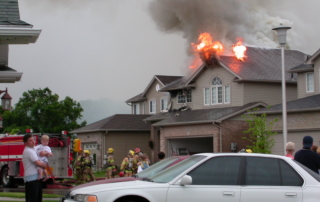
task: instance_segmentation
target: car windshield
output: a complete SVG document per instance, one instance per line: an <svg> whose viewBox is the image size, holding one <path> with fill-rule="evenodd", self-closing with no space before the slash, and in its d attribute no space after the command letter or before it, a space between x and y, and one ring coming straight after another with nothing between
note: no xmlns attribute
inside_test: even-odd
<svg viewBox="0 0 320 202"><path fill-rule="evenodd" d="M196 164L205 158L206 158L206 156L196 155L197 156L192 156L187 159L186 159L167 169L149 178L154 182L162 183L166 183L170 181L186 170L192 166Z"/></svg>
<svg viewBox="0 0 320 202"><path fill-rule="evenodd" d="M144 179L145 178L151 178L149 177L153 176L166 168L170 165L179 160L181 158L179 157L170 157L158 162L151 166L149 168L142 171L135 175L138 178Z"/></svg>

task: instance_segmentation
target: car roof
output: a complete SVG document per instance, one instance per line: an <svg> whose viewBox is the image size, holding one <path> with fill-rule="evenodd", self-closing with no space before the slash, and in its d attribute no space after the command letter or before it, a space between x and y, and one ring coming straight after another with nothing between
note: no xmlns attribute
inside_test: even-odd
<svg viewBox="0 0 320 202"><path fill-rule="evenodd" d="M278 158L283 159L287 159L289 158L284 156L272 154L250 153L199 153L197 154L193 154L196 155L200 155L210 157L227 156L248 156L261 157Z"/></svg>

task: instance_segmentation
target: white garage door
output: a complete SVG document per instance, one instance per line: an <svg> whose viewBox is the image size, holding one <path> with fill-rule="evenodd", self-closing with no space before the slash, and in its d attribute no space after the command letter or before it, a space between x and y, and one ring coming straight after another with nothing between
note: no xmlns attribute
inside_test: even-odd
<svg viewBox="0 0 320 202"><path fill-rule="evenodd" d="M320 131L305 131L303 132L289 132L287 138L287 142L293 142L295 143L296 151L300 150L303 146L302 145L302 141L304 136L308 135L314 138L314 145L320 146ZM278 134L274 136L275 144L272 150L272 154L283 155L284 155L284 150L283 137L282 133L278 133Z"/></svg>

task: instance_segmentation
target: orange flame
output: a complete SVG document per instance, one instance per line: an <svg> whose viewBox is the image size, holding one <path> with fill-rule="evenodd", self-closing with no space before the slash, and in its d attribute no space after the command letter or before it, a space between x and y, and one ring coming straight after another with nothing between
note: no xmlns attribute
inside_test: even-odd
<svg viewBox="0 0 320 202"><path fill-rule="evenodd" d="M192 51L200 55L201 59L208 63L209 62L210 64L210 61L211 57L220 53L223 51L223 46L220 42L216 41L214 41L209 33L205 32L205 33L200 34L198 39L199 43L197 44L192 43Z"/></svg>
<svg viewBox="0 0 320 202"><path fill-rule="evenodd" d="M245 52L247 48L243 45L242 46L242 42L240 41L238 42L237 43L237 44L233 46L233 51L235 55L237 58L238 59L242 61L244 61L245 56L246 58Z"/></svg>

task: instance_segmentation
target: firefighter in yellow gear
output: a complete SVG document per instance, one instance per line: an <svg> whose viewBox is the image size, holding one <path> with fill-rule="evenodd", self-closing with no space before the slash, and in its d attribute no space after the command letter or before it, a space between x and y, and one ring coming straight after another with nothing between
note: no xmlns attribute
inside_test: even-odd
<svg viewBox="0 0 320 202"><path fill-rule="evenodd" d="M77 154L74 164L75 173L76 179L76 183L80 183L81 182L83 177L82 176L82 161L84 157L83 154L83 150L79 150L79 152L77 152Z"/></svg>
<svg viewBox="0 0 320 202"><path fill-rule="evenodd" d="M121 165L120 170L121 171L125 173L124 176L127 177L131 177L133 174L133 164L134 158L133 160L134 151L130 150L128 153L127 157L124 158Z"/></svg>
<svg viewBox="0 0 320 202"><path fill-rule="evenodd" d="M113 148L109 148L107 151L107 160L106 175L106 179L110 179L115 177L114 176L116 173L116 168L114 156L113 157L114 150Z"/></svg>
<svg viewBox="0 0 320 202"><path fill-rule="evenodd" d="M134 149L133 164L133 174L137 174L138 166L141 161L141 157L142 153L140 149L141 148L136 148Z"/></svg>
<svg viewBox="0 0 320 202"><path fill-rule="evenodd" d="M83 182L90 181L95 181L95 178L92 171L92 160L90 156L90 151L88 150L84 150L84 158L82 162L83 172ZM92 179L90 180L89 181L89 176Z"/></svg>

